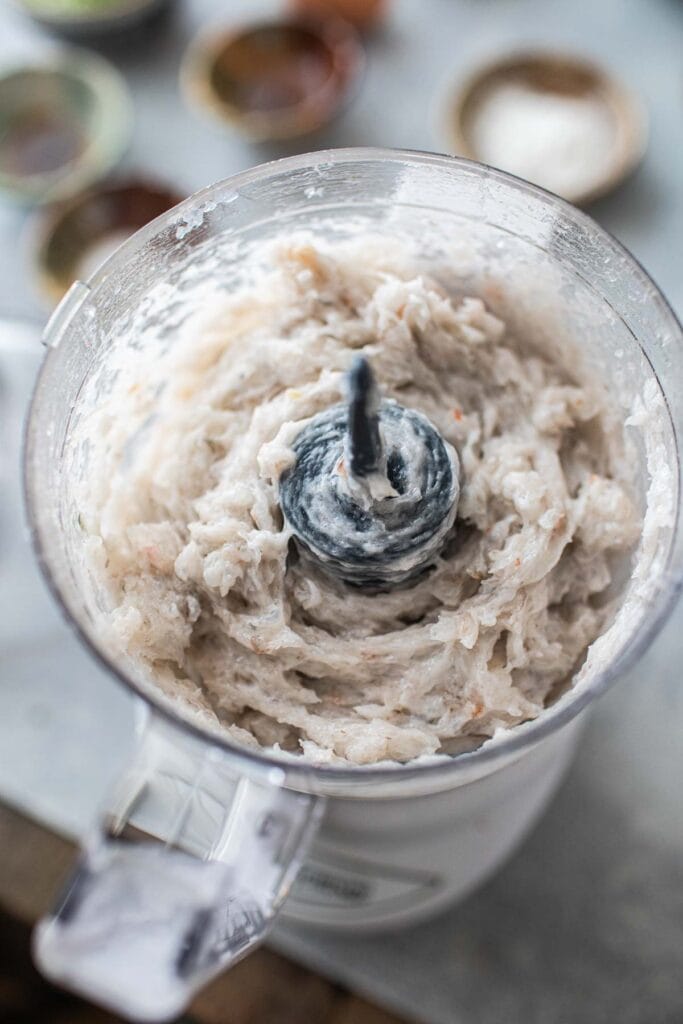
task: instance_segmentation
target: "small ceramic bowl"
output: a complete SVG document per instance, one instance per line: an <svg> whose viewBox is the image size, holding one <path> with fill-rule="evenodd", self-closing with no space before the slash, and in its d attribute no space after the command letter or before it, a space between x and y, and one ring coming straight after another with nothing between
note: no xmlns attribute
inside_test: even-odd
<svg viewBox="0 0 683 1024"><path fill-rule="evenodd" d="M311 133L332 119L348 102L359 81L364 64L364 50L352 26L338 20L316 20L284 19L257 23L226 31L203 34L190 47L181 71L181 81L185 93L191 103L223 124L229 124L254 141L293 138Z"/></svg>
<svg viewBox="0 0 683 1024"><path fill-rule="evenodd" d="M377 27L386 16L388 5L388 0L289 0L289 8L298 16L339 17L352 24L361 31L369 31Z"/></svg>
<svg viewBox="0 0 683 1024"><path fill-rule="evenodd" d="M39 23L53 31L72 36L92 36L129 28L152 16L163 7L169 5L172 0L14 0L15 5Z"/></svg>
<svg viewBox="0 0 683 1024"><path fill-rule="evenodd" d="M13 198L29 202L50 202L64 199L87 187L110 171L122 155L128 143L132 118L132 108L127 88L119 73L105 60L87 52L69 49L43 63L6 70L0 75L0 190Z"/></svg>
<svg viewBox="0 0 683 1024"><path fill-rule="evenodd" d="M183 196L163 185L143 180L129 180L102 186L73 198L67 202L45 210L32 226L31 244L38 285L42 294L52 303L59 301L75 280L87 280L105 259L137 230L180 202Z"/></svg>
<svg viewBox="0 0 683 1024"><path fill-rule="evenodd" d="M639 164L647 145L647 118L642 104L625 86L605 70L589 61L566 54L534 52L511 55L483 66L449 92L440 116L441 129L449 152L487 163L534 182L581 206L613 190ZM545 162L544 172L534 176L527 159L525 174L523 131L540 159ZM588 116L585 139L581 137L580 117ZM562 106L566 109L566 131L562 131ZM520 119L534 118L534 127ZM574 182L569 164L577 168ZM488 128L483 127L485 118L489 117ZM553 157L559 166L552 168ZM552 187L553 180L562 187Z"/></svg>

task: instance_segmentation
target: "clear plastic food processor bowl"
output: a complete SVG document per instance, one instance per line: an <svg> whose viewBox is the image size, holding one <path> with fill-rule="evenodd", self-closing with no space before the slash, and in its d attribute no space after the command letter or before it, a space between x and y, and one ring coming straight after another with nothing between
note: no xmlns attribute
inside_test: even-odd
<svg viewBox="0 0 683 1024"><path fill-rule="evenodd" d="M37 930L37 958L48 975L141 1020L177 1014L199 985L243 954L262 938L287 895L298 869L338 808L378 806L375 832L393 828L389 806L451 794L448 813L456 823L466 793L484 793L488 777L504 788L523 759L550 742L647 647L668 614L680 588L683 564L679 495L679 440L683 424L683 352L681 328L658 289L629 253L584 214L538 188L478 164L427 154L366 149L333 151L295 157L249 170L197 194L135 234L87 283L76 283L50 320L45 336L47 351L33 399L26 444L26 483L31 526L43 571L66 616L94 655L146 704L147 722L138 753L88 842L75 880L60 908ZM274 752L240 748L223 735L199 724L152 687L134 666L113 656L96 625L97 610L106 600L89 574L79 522L78 482L89 470L90 449L78 427L109 390L124 359L129 365L154 346L160 355L172 347L182 324L203 308L212 295L240 288L262 243L300 228L334 239L369 232L406 240L425 265L452 267L454 286L474 295L485 287L490 301L518 331L532 331L549 350L579 338L597 373L603 374L625 419L644 401L642 425L628 428L635 483L648 518L634 578L625 585L619 630L574 687L537 719L458 757L400 766L320 767ZM514 830L492 811L487 850L508 850ZM416 841L407 824L404 848ZM533 815L520 804L516 820Z"/></svg>

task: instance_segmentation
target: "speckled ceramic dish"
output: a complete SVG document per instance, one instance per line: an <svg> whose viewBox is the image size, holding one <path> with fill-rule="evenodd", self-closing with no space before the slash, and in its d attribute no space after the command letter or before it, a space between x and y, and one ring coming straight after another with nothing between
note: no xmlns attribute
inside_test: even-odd
<svg viewBox="0 0 683 1024"><path fill-rule="evenodd" d="M132 118L132 109L127 88L118 72L106 60L84 51L70 49L56 54L40 64L20 66L4 71L0 76L0 190L10 197L28 202L48 202L62 200L84 189L106 174L120 158L128 143Z"/></svg>
<svg viewBox="0 0 683 1024"><path fill-rule="evenodd" d="M184 91L191 103L223 124L229 124L253 140L292 138L308 134L328 122L346 105L359 81L364 63L364 52L357 34L349 24L335 20L284 19L260 22L224 31L211 31L200 36L190 48L183 64L181 79Z"/></svg>
<svg viewBox="0 0 683 1024"><path fill-rule="evenodd" d="M103 186L43 212L32 225L31 240L38 283L41 293L51 302L57 302L76 279L87 280L103 261L137 230L181 201L181 195L165 185L142 180L129 180Z"/></svg>
<svg viewBox="0 0 683 1024"><path fill-rule="evenodd" d="M561 53L530 52L510 55L482 66L448 93L440 114L440 130L448 151L515 173L545 187L578 204L585 204L611 191L634 169L644 155L647 141L647 117L642 104L621 82L604 69L584 59ZM576 104L590 102L605 123L604 158L590 181L587 173L574 187L553 188L543 181L521 172L513 157L502 151L498 160L493 160L481 144L481 122L491 98L513 88L551 104L561 98L575 105L572 114L576 115ZM570 125L562 138L561 123L546 121L548 137L554 132L558 137L558 159L562 159L562 146L565 150L564 159L576 159L576 148L570 149ZM519 140L514 138L514 128L506 124L499 106L497 126L509 130L518 152ZM544 131L539 127L535 138L542 139ZM503 131L498 130L497 139L501 138ZM586 160L591 155L589 146Z"/></svg>

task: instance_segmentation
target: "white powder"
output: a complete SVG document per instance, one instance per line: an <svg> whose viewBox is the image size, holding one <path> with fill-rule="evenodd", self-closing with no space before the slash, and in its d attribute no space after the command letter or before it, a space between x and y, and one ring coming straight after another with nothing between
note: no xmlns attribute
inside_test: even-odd
<svg viewBox="0 0 683 1024"><path fill-rule="evenodd" d="M538 90L521 83L509 83L494 89L481 101L470 129L470 140L477 158L483 162L517 175L569 199L574 199L598 184L610 168L616 133L616 125L606 105L596 95L577 96Z"/></svg>

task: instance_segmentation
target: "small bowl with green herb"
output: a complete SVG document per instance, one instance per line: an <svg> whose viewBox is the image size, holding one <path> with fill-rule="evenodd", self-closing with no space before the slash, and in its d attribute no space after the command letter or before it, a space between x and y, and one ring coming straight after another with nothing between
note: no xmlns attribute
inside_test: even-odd
<svg viewBox="0 0 683 1024"><path fill-rule="evenodd" d="M72 35L94 35L132 26L151 16L162 7L167 6L172 0L14 0L15 4L27 13L35 20L52 30Z"/></svg>

